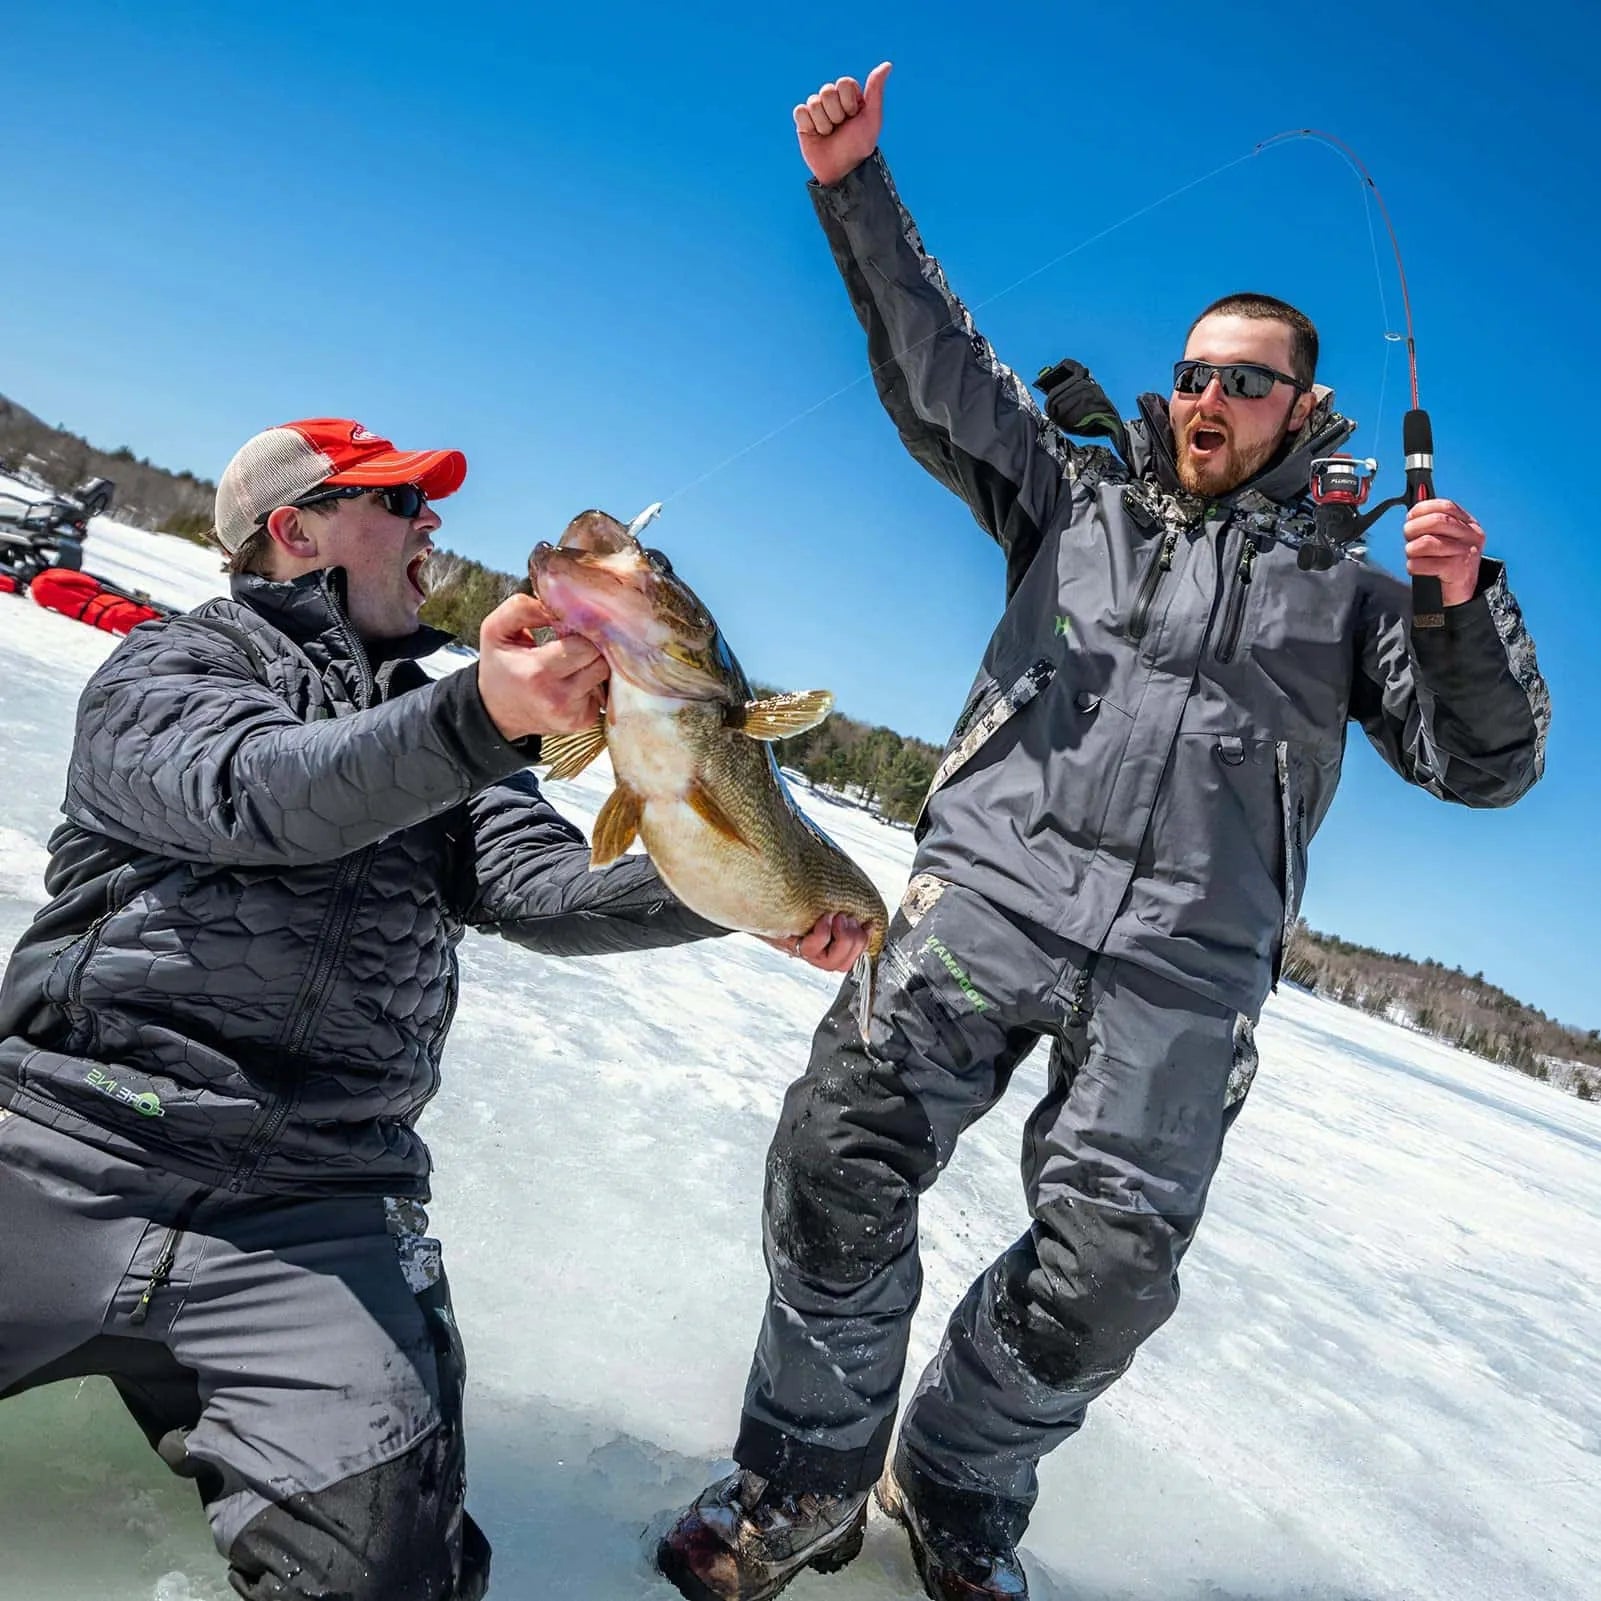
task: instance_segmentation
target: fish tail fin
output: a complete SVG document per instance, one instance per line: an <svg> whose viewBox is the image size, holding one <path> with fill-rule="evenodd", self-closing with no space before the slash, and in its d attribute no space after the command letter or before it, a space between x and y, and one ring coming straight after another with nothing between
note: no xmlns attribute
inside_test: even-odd
<svg viewBox="0 0 1601 1601"><path fill-rule="evenodd" d="M857 986L854 1004L854 1015L863 1043L868 1042L874 1003L876 998L877 958L865 949L852 966L851 976Z"/></svg>

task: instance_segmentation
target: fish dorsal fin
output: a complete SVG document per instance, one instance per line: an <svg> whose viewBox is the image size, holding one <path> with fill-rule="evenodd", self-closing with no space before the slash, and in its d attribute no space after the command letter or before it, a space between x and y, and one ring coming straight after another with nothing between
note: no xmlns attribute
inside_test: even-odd
<svg viewBox="0 0 1601 1601"><path fill-rule="evenodd" d="M749 846L735 821L730 818L717 798L698 776L690 785L685 796L686 803L713 830L736 843Z"/></svg>
<svg viewBox="0 0 1601 1601"><path fill-rule="evenodd" d="M800 734L820 724L831 713L834 697L829 690L814 690L780 694L731 708L725 719L726 726L755 740L774 741Z"/></svg>
<svg viewBox="0 0 1601 1601"><path fill-rule="evenodd" d="M576 732L547 735L541 738L539 761L550 765L547 777L551 779L572 779L583 771L605 748L605 726L603 718L590 728Z"/></svg>
<svg viewBox="0 0 1601 1601"><path fill-rule="evenodd" d="M591 863L595 867L604 866L622 856L637 836L643 809L643 798L636 792L620 783L603 805L596 817L592 833Z"/></svg>

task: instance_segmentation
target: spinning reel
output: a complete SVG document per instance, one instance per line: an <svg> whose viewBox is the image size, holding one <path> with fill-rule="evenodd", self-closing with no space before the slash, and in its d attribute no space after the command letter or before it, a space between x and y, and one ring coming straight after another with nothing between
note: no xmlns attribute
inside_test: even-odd
<svg viewBox="0 0 1601 1601"><path fill-rule="evenodd" d="M1357 458L1343 453L1313 459L1310 471L1310 493L1315 506L1315 532L1299 547L1298 564L1302 571L1327 571L1336 564L1343 549L1362 538L1370 526L1389 509L1409 503L1406 495L1388 498L1363 514L1359 510L1367 500L1378 465L1374 458Z"/></svg>

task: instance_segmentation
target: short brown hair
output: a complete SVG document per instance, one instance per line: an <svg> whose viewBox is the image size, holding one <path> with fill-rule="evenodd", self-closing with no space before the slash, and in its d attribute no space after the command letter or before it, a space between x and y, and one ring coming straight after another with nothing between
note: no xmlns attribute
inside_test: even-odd
<svg viewBox="0 0 1601 1601"><path fill-rule="evenodd" d="M1186 339L1201 321L1212 315L1231 315L1250 319L1276 321L1288 327L1291 333L1291 370L1296 379L1309 390L1314 382L1319 353L1319 338L1314 325L1306 315L1288 303L1274 297L1254 292L1238 292L1215 301L1204 309L1191 324Z"/></svg>
<svg viewBox="0 0 1601 1601"><path fill-rule="evenodd" d="M271 578L273 564L273 540L264 522L255 526L230 556L213 530L212 538L224 555L223 571L231 576L250 574ZM296 508L304 512L327 514L337 509L339 501L329 501Z"/></svg>

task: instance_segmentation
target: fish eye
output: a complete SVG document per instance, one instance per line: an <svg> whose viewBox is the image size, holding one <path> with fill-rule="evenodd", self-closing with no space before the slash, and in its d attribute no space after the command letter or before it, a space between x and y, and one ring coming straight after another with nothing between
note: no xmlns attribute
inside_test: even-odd
<svg viewBox="0 0 1601 1601"><path fill-rule="evenodd" d="M645 547L644 553L652 570L662 575L673 575L672 565L666 556L657 549Z"/></svg>

